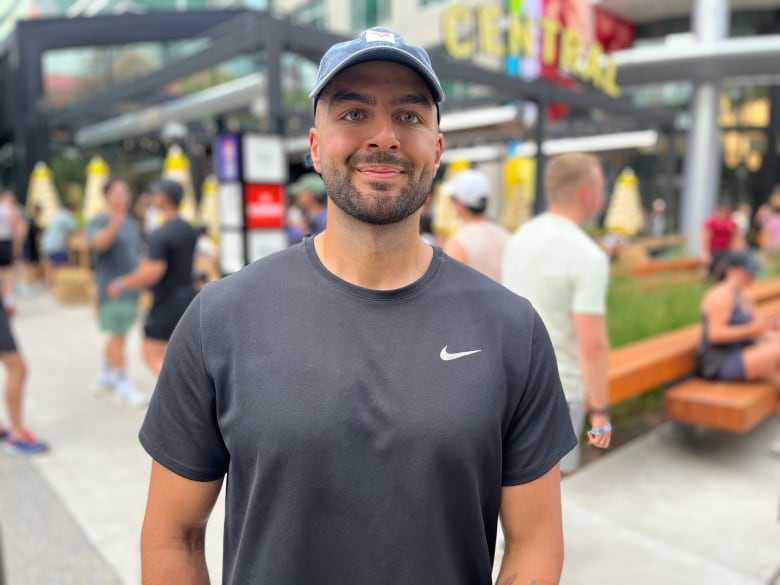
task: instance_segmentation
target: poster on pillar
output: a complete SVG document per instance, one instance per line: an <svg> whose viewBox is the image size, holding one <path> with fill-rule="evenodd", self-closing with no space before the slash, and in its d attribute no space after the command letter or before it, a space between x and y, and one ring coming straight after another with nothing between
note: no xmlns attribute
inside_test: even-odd
<svg viewBox="0 0 780 585"><path fill-rule="evenodd" d="M252 262L281 250L285 249L288 245L288 239L286 231L282 229L256 229L247 231L247 245L248 261Z"/></svg>
<svg viewBox="0 0 780 585"><path fill-rule="evenodd" d="M239 136L232 134L218 136L216 141L214 153L215 153L215 168L217 179L221 182L233 182L241 180L240 154L240 145Z"/></svg>
<svg viewBox="0 0 780 585"><path fill-rule="evenodd" d="M280 228L284 227L286 215L285 194L285 186L276 184L246 184L244 188L244 198L246 225L247 229L259 229Z"/></svg>
<svg viewBox="0 0 780 585"><path fill-rule="evenodd" d="M248 183L285 184L288 178L288 166L283 141L281 136L274 135L244 134L242 138L241 150L242 160L242 177L244 182Z"/></svg>

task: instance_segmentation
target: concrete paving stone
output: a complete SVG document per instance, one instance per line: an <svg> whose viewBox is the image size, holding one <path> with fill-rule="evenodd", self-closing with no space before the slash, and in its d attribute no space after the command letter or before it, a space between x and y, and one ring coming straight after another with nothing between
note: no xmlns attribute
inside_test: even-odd
<svg viewBox="0 0 780 585"><path fill-rule="evenodd" d="M7 583L11 585L119 585L117 576L98 551L86 537L63 503L36 470L32 460L2 452L0 456L0 522Z"/></svg>
<svg viewBox="0 0 780 585"><path fill-rule="evenodd" d="M567 585L587 585L595 583L602 585L735 585L764 585L765 581L736 572L724 567L713 558L706 558L693 554L672 544L633 530L566 498L564 502L564 521L567 533L564 569L561 582Z"/></svg>
<svg viewBox="0 0 780 585"><path fill-rule="evenodd" d="M777 521L778 484L767 474L752 475L746 472L757 464L742 463L742 468L728 467L682 447L668 448L669 427L664 427L600 460L566 480L563 485L564 500L598 512L601 517L703 558L716 558L723 567L766 583L780 564L780 532ZM779 464L766 457L765 465Z"/></svg>

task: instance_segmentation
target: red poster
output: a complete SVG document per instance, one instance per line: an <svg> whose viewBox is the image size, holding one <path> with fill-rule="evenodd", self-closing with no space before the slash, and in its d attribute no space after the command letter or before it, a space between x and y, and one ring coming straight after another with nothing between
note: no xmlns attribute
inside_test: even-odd
<svg viewBox="0 0 780 585"><path fill-rule="evenodd" d="M244 190L244 198L246 222L246 228L277 228L284 227L286 215L285 200L285 186L278 184L246 184Z"/></svg>

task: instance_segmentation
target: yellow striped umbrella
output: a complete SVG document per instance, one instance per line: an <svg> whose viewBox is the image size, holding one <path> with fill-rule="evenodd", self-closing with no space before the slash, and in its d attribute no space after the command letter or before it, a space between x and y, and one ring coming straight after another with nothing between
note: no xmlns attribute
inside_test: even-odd
<svg viewBox="0 0 780 585"><path fill-rule="evenodd" d="M195 198L190 170L190 164L189 160L180 147L174 144L169 149L163 164L162 178L173 179L181 184L184 192L183 198L179 207L179 211L183 219L192 224L196 223L197 217L197 206Z"/></svg>
<svg viewBox="0 0 780 585"><path fill-rule="evenodd" d="M103 158L96 154L89 162L86 169L86 176L85 193L83 205L83 216L85 223L106 210L105 198L103 193L103 189L110 175L110 171L109 167Z"/></svg>
<svg viewBox="0 0 780 585"><path fill-rule="evenodd" d="M200 224L207 227L207 233L210 238L215 244L219 245L219 233L220 225L219 221L218 190L219 185L215 175L209 175L204 181L202 186L200 206Z"/></svg>
<svg viewBox="0 0 780 585"><path fill-rule="evenodd" d="M28 185L28 189L26 201L26 208L27 214L31 217L36 206L40 206L41 210L41 214L39 218L39 225L44 230L49 224L53 216L60 207L60 200L54 184L52 172L45 162L39 161L34 167Z"/></svg>

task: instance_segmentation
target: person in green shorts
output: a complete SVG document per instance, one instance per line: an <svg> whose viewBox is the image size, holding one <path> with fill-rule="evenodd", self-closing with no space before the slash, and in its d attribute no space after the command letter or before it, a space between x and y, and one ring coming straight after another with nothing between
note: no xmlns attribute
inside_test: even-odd
<svg viewBox="0 0 780 585"><path fill-rule="evenodd" d="M95 253L95 267L98 295L98 307L100 328L107 333L103 362L99 376L99 386L112 389L120 398L131 405L145 405L148 401L147 396L137 390L128 378L125 369L125 336L135 321L138 307L138 291L128 290L115 299L110 299L107 293L107 285L114 279L136 268L142 248L142 240L136 221L128 213L131 201L131 193L127 182L119 178L110 178L104 188L107 210L90 221L86 229L90 249Z"/></svg>

